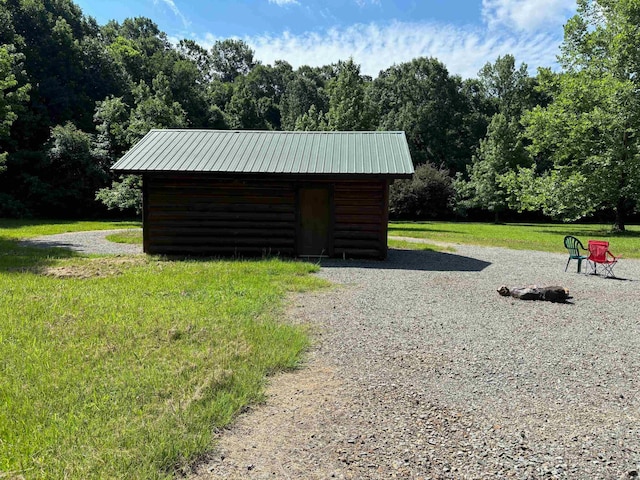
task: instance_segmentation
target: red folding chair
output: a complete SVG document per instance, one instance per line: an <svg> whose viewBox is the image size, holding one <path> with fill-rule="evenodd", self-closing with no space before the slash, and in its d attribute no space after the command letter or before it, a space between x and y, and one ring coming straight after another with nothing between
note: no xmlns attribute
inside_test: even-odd
<svg viewBox="0 0 640 480"><path fill-rule="evenodd" d="M597 274L597 267L600 265L604 271L606 277L614 277L613 268L617 262L622 257L618 256L614 256L609 250L609 242L605 241L589 240L587 249L589 250L589 255L587 259L592 269L594 274Z"/></svg>

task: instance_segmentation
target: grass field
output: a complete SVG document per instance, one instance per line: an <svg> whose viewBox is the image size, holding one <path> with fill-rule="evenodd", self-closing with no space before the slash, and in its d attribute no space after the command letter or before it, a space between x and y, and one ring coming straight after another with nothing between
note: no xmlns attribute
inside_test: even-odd
<svg viewBox="0 0 640 480"><path fill-rule="evenodd" d="M127 244L143 244L142 230L132 230L129 231L111 234L107 235L105 238L111 242Z"/></svg>
<svg viewBox="0 0 640 480"><path fill-rule="evenodd" d="M388 247L390 248L410 250L431 251L455 251L454 247L435 245L433 244L420 242L420 243L409 241L392 239L388 239Z"/></svg>
<svg viewBox="0 0 640 480"><path fill-rule="evenodd" d="M626 258L640 258L640 226L627 226L627 232L620 234L611 234L609 225L579 224L505 224L501 225L482 223L420 222L404 223L400 222L391 222L389 226L389 236L422 238L432 241L440 242L457 243L554 252L567 252L562 243L565 235L572 235L580 238L586 248L588 239L600 239L609 241L611 250L615 255L622 255Z"/></svg>
<svg viewBox="0 0 640 480"><path fill-rule="evenodd" d="M19 246L17 239L72 231L140 227L139 222L65 222L0 220L0 319L0 478L121 478L144 479L170 478L211 446L213 428L227 424L246 404L260 400L266 374L296 366L308 340L303 329L280 323L285 294L290 291L305 291L323 287L325 283L308 274L319 267L310 264L272 259L257 261L173 261L152 257L85 257L63 249L38 249ZM389 235L424 238L436 242L464 243L563 252L562 239L565 234L610 240L613 252L640 259L640 227L632 226L625 235L611 235L604 225L498 225L471 223L393 223ZM390 240L393 248L443 249L437 245ZM139 243L139 230L114 240Z"/></svg>
<svg viewBox="0 0 640 480"><path fill-rule="evenodd" d="M214 428L227 424L246 404L260 400L266 374L296 366L308 341L305 330L280 323L285 292L321 288L325 283L308 274L318 268L308 263L273 260L251 261L171 261L150 257L81 257L64 250L27 248L17 245L16 238L83 229L123 228L122 223L0 222L0 319L0 478L117 478L146 479L169 478L210 447Z"/></svg>
<svg viewBox="0 0 640 480"><path fill-rule="evenodd" d="M82 231L139 228L142 226L141 222L135 221L75 221L53 220L22 220L0 219L0 236L5 239L14 239L27 238L37 236Z"/></svg>

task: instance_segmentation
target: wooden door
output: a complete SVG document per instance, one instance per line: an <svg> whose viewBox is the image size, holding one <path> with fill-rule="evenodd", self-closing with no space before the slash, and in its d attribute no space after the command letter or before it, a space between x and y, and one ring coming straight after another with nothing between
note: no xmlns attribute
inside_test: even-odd
<svg viewBox="0 0 640 480"><path fill-rule="evenodd" d="M330 192L328 188L317 188L301 188L299 191L298 201L299 217L298 240L298 255L303 256L330 256L331 244L330 240L331 224Z"/></svg>

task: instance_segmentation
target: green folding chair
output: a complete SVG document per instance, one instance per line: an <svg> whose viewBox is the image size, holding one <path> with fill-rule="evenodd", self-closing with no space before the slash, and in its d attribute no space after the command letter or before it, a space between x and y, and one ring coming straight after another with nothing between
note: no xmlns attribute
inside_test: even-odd
<svg viewBox="0 0 640 480"><path fill-rule="evenodd" d="M578 263L577 268L577 273L581 272L582 261L587 259L589 257L587 255L583 255L580 251L588 252L580 241L580 240L573 236L564 236L564 246L568 249L569 253L569 257L565 269L565 273L568 267L571 260L577 260Z"/></svg>

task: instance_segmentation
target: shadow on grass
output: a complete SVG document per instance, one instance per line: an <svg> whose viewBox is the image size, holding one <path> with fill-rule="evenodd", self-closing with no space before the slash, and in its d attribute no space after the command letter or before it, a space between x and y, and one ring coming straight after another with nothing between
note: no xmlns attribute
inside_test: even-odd
<svg viewBox="0 0 640 480"><path fill-rule="evenodd" d="M28 271L53 265L59 260L79 256L76 252L66 248L46 248L23 245L17 240L0 237L0 272L13 273L21 273Z"/></svg>
<svg viewBox="0 0 640 480"><path fill-rule="evenodd" d="M388 253L388 257L386 261L370 260L345 260L323 259L319 264L324 268L365 268L420 271L463 272L479 272L488 267L492 263L474 258L448 253L433 251L399 250L391 248Z"/></svg>

